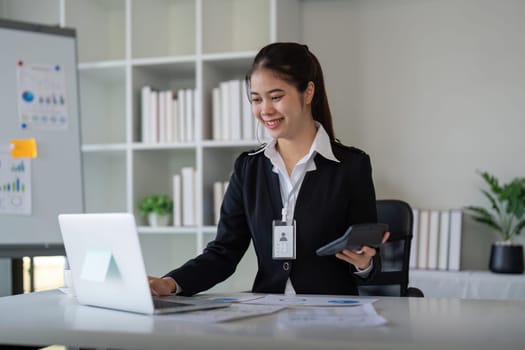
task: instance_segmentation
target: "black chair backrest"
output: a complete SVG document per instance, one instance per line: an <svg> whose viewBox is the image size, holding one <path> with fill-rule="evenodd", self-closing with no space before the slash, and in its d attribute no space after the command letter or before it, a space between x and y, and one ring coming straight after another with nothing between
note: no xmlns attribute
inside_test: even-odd
<svg viewBox="0 0 525 350"><path fill-rule="evenodd" d="M376 203L378 219L378 223L385 223L389 225L390 237L387 242L382 245L380 249L381 263L381 269L372 280L360 284L359 289L360 295L404 296L422 296L422 292L414 288L408 288L409 278L410 250L411 246L413 221L413 214L411 206L406 202L399 200L377 200Z"/></svg>

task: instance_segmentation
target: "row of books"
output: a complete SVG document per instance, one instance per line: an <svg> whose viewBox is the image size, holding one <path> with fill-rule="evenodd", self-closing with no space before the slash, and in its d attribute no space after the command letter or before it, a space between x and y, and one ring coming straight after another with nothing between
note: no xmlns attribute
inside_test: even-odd
<svg viewBox="0 0 525 350"><path fill-rule="evenodd" d="M180 173L173 176L173 226L195 226L197 222L196 205L197 201L196 194L196 172L194 167L182 167Z"/></svg>
<svg viewBox="0 0 525 350"><path fill-rule="evenodd" d="M151 144L160 143L191 142L195 140L195 124L194 122L197 108L196 103L196 89L180 89L175 92L171 90L159 91L150 86L143 86L141 89L141 139L143 143Z"/></svg>
<svg viewBox="0 0 525 350"><path fill-rule="evenodd" d="M220 82L218 87L213 88L212 93L212 140L253 140L257 138L257 125L251 111L251 107L247 91L246 84L241 80L231 80Z"/></svg>
<svg viewBox="0 0 525 350"><path fill-rule="evenodd" d="M413 208L413 237L411 247L410 268L419 269L449 270L456 271L460 270L462 229L462 212L460 209L444 210L437 210L419 209Z"/></svg>
<svg viewBox="0 0 525 350"><path fill-rule="evenodd" d="M198 106L196 97L197 93L195 89L163 90L156 89L151 86L147 85L141 88L141 141L148 144L167 143L190 142L195 140L195 117ZM233 141L262 139L269 139L264 128L258 128L257 123L252 113L246 86L242 80L231 80L220 82L218 86L212 90L211 140Z"/></svg>

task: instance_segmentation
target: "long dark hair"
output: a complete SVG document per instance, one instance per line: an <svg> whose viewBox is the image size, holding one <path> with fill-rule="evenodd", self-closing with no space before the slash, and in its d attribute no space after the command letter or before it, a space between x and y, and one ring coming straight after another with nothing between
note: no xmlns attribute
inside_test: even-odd
<svg viewBox="0 0 525 350"><path fill-rule="evenodd" d="M307 88L309 82L312 81L316 87L312 101L312 114L314 119L323 125L331 140L335 141L335 134L333 128L332 118L327 98L322 69L318 60L314 54L310 52L307 46L298 43L290 42L278 42L267 45L260 50L255 57L252 66L248 72L245 79L248 92L250 91L250 82L252 74L257 70L262 68L270 70L275 73L282 79L295 86L299 92L303 93Z"/></svg>

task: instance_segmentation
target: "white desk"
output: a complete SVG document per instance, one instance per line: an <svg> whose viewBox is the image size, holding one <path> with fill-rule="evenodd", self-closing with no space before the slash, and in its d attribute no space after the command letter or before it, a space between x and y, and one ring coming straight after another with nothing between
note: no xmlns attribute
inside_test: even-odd
<svg viewBox="0 0 525 350"><path fill-rule="evenodd" d="M167 320L161 316L149 316L77 305L74 299L57 291L51 291L0 298L0 344L36 344L41 345L58 344L76 347L134 349L212 349L217 350L234 349L317 349L441 349L523 349L525 342L525 301L498 301L424 298L381 298L375 304L376 311L390 322L386 325L372 328L348 329L333 327L283 327L283 321L293 310L283 310L274 314L219 324L199 324Z"/></svg>
<svg viewBox="0 0 525 350"><path fill-rule="evenodd" d="M409 285L421 289L426 297L439 297L452 298L475 299L514 300L525 300L525 274L498 274L487 271L444 271L422 270L410 270L410 281Z"/></svg>

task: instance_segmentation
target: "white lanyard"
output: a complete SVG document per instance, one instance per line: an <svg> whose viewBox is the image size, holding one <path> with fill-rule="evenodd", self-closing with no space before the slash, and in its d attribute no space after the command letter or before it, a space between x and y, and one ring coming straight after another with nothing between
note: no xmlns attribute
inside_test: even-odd
<svg viewBox="0 0 525 350"><path fill-rule="evenodd" d="M298 179L293 186L291 191L288 193L286 201L285 201L283 197L283 207L281 212L282 216L282 222L287 222L287 217L288 209L290 206L290 201L295 192L298 192L300 187L301 186L305 176L306 176L307 170L306 163L304 169L304 170Z"/></svg>

